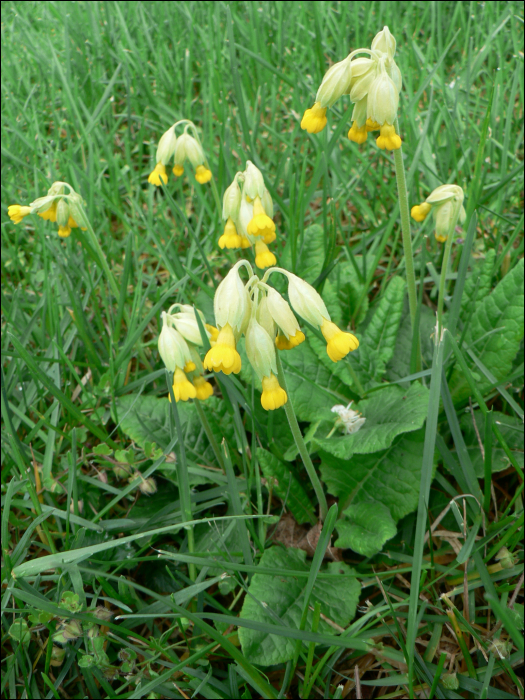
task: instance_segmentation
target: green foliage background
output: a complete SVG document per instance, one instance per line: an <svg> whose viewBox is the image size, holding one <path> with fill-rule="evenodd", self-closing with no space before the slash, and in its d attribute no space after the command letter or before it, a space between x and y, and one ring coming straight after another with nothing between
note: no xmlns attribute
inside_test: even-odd
<svg viewBox="0 0 525 700"><path fill-rule="evenodd" d="M330 696L372 649L391 685L431 684L440 677L438 643L446 616L438 594L461 589L464 563L477 581L469 591L470 617L460 605L456 618L485 651L489 666L458 648L460 689L476 696L507 697L492 680L499 673L517 695L514 666L521 652L519 606L508 607L521 572L516 559L495 571L494 557L502 547L521 551L523 442L523 311L523 5L516 2L175 2L67 2L3 2L2 7L2 498L4 697L56 697L60 686L71 695L116 697L116 692L175 697L172 681L196 697L277 697L278 689L307 675L301 693L316 683ZM210 438L194 405L177 406L187 455L184 472L173 414L168 406L165 373L156 348L160 312L176 301L198 305L211 323L213 290L238 255L216 247L223 225L209 186L198 186L189 173L159 191L147 184L160 135L181 117L197 123L220 195L249 158L261 169L276 206L278 262L319 288L335 321L356 330L362 346L347 362L331 363L318 336L307 330L308 342L283 357L289 392L309 449L330 497L338 499L341 513L329 515L322 534L346 549L346 563L323 564L319 546L312 560L299 548L282 549L272 540L271 519L287 507L298 523L315 524L316 504L284 416L264 413L249 371L221 386L223 397L204 403ZM399 116L411 206L422 201L437 185L449 182L464 187L467 222L454 244L445 319L457 318L463 366L448 346L434 457L427 466L435 476L428 516L433 520L458 493L474 493L486 511L451 507L441 526L461 534L459 555L445 540L423 559L415 546L416 514L433 356L434 316L442 254L429 221L412 228L418 282L422 375L411 379L412 336L405 297L405 273L393 159L370 139L360 148L346 138L352 108L344 97L329 112L328 129L311 138L298 126L328 66L369 41L386 23L397 40L396 60L404 77ZM8 204L26 204L45 193L54 180L68 181L85 199L89 218L120 289L115 297L88 241L78 229L65 241L58 240L55 227L35 216L16 226L6 217ZM355 436L330 435L333 405L357 401L368 422ZM40 647L67 620L81 620L83 635L68 643L61 667L52 666L53 644ZM90 642L96 604L132 617L107 623L111 642ZM423 568L419 590L432 601L432 612L409 602L409 591L393 574L409 577L413 566ZM479 630L499 623L511 655L502 660ZM191 488L195 535L193 554L184 528L184 482ZM416 654L404 647L403 617L428 644ZM140 495L138 485L155 474L160 489L155 496ZM390 626L386 651L377 651L386 617ZM225 437L232 462L215 449ZM353 617L368 596L373 607ZM492 418L508 450L491 430ZM377 571L389 593L376 587ZM346 628L342 636L325 618ZM389 618L392 600L400 617ZM395 669L408 662L408 677Z"/></svg>

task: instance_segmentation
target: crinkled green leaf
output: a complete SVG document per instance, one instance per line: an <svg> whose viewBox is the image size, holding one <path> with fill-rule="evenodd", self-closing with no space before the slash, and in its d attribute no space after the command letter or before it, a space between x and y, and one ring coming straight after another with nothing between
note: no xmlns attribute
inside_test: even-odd
<svg viewBox="0 0 525 700"><path fill-rule="evenodd" d="M330 303L334 298L334 294L339 306L335 308L336 312L340 308L340 315L332 319L346 328L354 316L356 307L360 300L364 290L364 283L360 281L353 264L347 260L337 264L327 279L323 292L323 297L331 314L332 310ZM365 295L353 323L358 326L365 317L368 310L368 297ZM356 256L354 259L358 268L364 277L365 262L362 256ZM372 265L374 256L368 254L366 262L368 266Z"/></svg>
<svg viewBox="0 0 525 700"><path fill-rule="evenodd" d="M472 309L472 304L477 304L482 300L490 293L493 270L496 253L495 249L488 249L484 260L477 261L473 268L472 273L465 283L461 301L460 318L465 323L470 316Z"/></svg>
<svg viewBox="0 0 525 700"><path fill-rule="evenodd" d="M332 407L337 404L347 403L351 398L347 387L334 372L329 370L319 359L310 345L308 340L295 348L281 353L281 359L284 367L288 389L288 400L292 401L294 409L299 420L312 422L324 418L333 421ZM331 363L334 367L337 363Z"/></svg>
<svg viewBox="0 0 525 700"><path fill-rule="evenodd" d="M298 480L292 472L291 465L282 462L269 452L261 448L257 448L257 457L264 476L268 482L272 481L273 485L273 493L283 500L297 522L301 524L307 522L315 522L314 508L306 492Z"/></svg>
<svg viewBox="0 0 525 700"><path fill-rule="evenodd" d="M348 548L366 557L371 557L381 550L384 543L396 535L397 529L388 508L376 502L370 501L365 501L346 508L336 525L339 536L335 543L335 547Z"/></svg>
<svg viewBox="0 0 525 700"><path fill-rule="evenodd" d="M493 417L508 446L513 452L519 466L524 469L524 446L523 423L520 419L495 411ZM476 475L481 479L484 475L484 461L470 411L462 416L460 423L465 439L466 444ZM495 438L493 438L492 467L492 472L499 472L509 467L511 463ZM481 440L481 444L484 445L485 439L485 418L478 410L474 415Z"/></svg>
<svg viewBox="0 0 525 700"><path fill-rule="evenodd" d="M386 377L391 381L398 381L410 375L410 363L412 344L412 330L410 317L408 309L408 303L405 304L403 316L397 336L393 355L387 366ZM428 306L422 306L420 310L420 338L423 367L431 367L433 352L432 336L435 330L436 318L435 314Z"/></svg>
<svg viewBox="0 0 525 700"><path fill-rule="evenodd" d="M326 255L326 236L322 227L317 224L313 224L304 230L302 241L298 240L299 246L297 251L296 264L296 271L301 277L310 284L314 282L321 273ZM291 271L292 269L291 245L289 240L280 258L280 266Z"/></svg>
<svg viewBox="0 0 525 700"><path fill-rule="evenodd" d="M376 381L380 380L385 372L386 366L393 356L398 332L403 310L406 282L400 277L394 277L390 282L383 296L375 309L372 317L360 339L360 345L356 353L359 364L369 376L373 377Z"/></svg>
<svg viewBox="0 0 525 700"><path fill-rule="evenodd" d="M500 281L491 294L478 303L465 337L465 344L494 376L498 380L504 380L510 371L524 334L523 259L521 259L514 268ZM456 367L450 382L451 392L455 402L460 402L469 396L470 390L467 382L460 370ZM476 375L480 375L480 390L485 391L490 385L486 378L476 371Z"/></svg>
<svg viewBox="0 0 525 700"><path fill-rule="evenodd" d="M255 573L252 579L240 614L241 618L257 621L269 626L275 623L289 626L294 629L299 629L304 601L304 591L308 580L284 576L269 576ZM343 574L332 579L324 579L315 583L310 600L311 609L318 601L321 606L321 616L318 633L334 635L334 628L325 621L324 616L343 628L353 619L360 593L360 583L352 576L353 570L344 563L330 562L326 568L327 573ZM266 666L284 663L293 658L296 644L294 640L260 631L239 627L239 637L243 653L250 662ZM291 548L286 550L278 547L273 547L266 550L260 560L260 566L278 569L291 569L308 572L310 565L306 560L306 551ZM306 625L306 629L311 629L313 612L309 609Z"/></svg>
<svg viewBox="0 0 525 700"><path fill-rule="evenodd" d="M170 403L168 398L159 398L155 396L131 394L116 398L116 409L120 428L135 442L144 448L147 442L152 443L165 450L171 441L170 424ZM187 454L190 459L208 464L215 464L215 456L210 446L193 403L185 402L178 402L177 407L185 440L184 441ZM226 403L212 396L202 404L213 433L220 444L224 436L228 440L232 440L233 430L231 418L226 412ZM177 432L173 426L173 436Z"/></svg>
<svg viewBox="0 0 525 700"><path fill-rule="evenodd" d="M329 453L340 459L350 459L353 454L363 454L376 452L388 448L392 443L395 437L400 434L415 431L421 428L426 418L428 407L428 389L416 382L406 391L395 385L388 386L375 392L367 399L354 406L367 420L357 433L350 435L320 439L315 437L312 442L317 448Z"/></svg>
<svg viewBox="0 0 525 700"><path fill-rule="evenodd" d="M365 502L372 502L388 508L395 522L417 508L424 439L424 429L410 433L404 434L387 449L371 454L354 454L350 460L342 460L324 451L320 453L322 462L320 470L322 479L327 486L329 492L338 498L342 510L351 505L355 505Z"/></svg>

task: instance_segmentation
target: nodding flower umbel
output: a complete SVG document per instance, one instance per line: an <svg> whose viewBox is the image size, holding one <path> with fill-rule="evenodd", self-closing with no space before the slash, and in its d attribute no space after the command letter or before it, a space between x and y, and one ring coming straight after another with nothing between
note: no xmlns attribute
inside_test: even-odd
<svg viewBox="0 0 525 700"><path fill-rule="evenodd" d="M261 280L248 262L242 260L235 264L216 290L214 302L215 317L218 330L217 340L204 359L204 365L208 370L221 371L227 374L241 372L241 359L236 346L242 335L245 335L246 355L262 384L261 405L267 410L274 410L285 404L288 397L278 378L276 351L293 349L305 340L305 336L291 307L303 318L321 331L327 342L327 354L335 363L359 346L359 342L355 336L338 328L331 320L323 300L313 287L297 276L283 269L275 267L268 269ZM268 282L270 275L275 273L283 274L287 279L289 303ZM243 265L248 272L248 280L244 283L239 272Z"/></svg>
<svg viewBox="0 0 525 700"><path fill-rule="evenodd" d="M83 208L84 204L81 196L66 182L57 181L50 187L46 196L37 199L28 205L9 205L8 210L8 215L15 224L19 224L26 216L36 213L42 218L58 224L58 235L62 238L69 237L73 228L87 229L87 219Z"/></svg>
<svg viewBox="0 0 525 700"><path fill-rule="evenodd" d="M156 166L147 179L149 183L158 186L167 184L168 178L166 168L173 156L174 160L173 174L179 178L184 172L184 163L189 160L195 171L195 178L199 184L204 184L210 181L212 177L195 125L190 120L182 120L177 122L164 133L159 141L156 156ZM184 131L180 136L176 137L176 129L180 124L185 124ZM189 133L190 129L194 136Z"/></svg>
<svg viewBox="0 0 525 700"><path fill-rule="evenodd" d="M414 220L418 222L423 222L431 211L435 222L435 236L437 241L441 243L445 242L449 235L453 234L457 223L463 224L466 218L466 213L463 206L464 194L462 188L456 185L443 185L436 188L426 199L422 204L413 206L411 210L411 215Z"/></svg>
<svg viewBox="0 0 525 700"><path fill-rule="evenodd" d="M349 140L359 144L366 142L369 131L381 131L375 144L382 149L397 149L401 147L401 139L394 129L402 83L402 77L394 59L397 43L386 25L373 39L371 49L363 48L354 50L342 61L331 66L325 75L317 92L315 103L312 108L306 110L301 122L301 128L311 133L319 133L327 124L326 111L342 96L348 94L354 106L352 117L352 126L348 134ZM368 54L368 56L355 57L359 54Z"/></svg>
<svg viewBox="0 0 525 700"><path fill-rule="evenodd" d="M162 312L162 328L158 342L159 353L167 369L173 373L173 394L176 401L186 401L192 398L204 400L213 394L213 387L204 377L204 368L197 348L203 345L202 337L194 308L188 305L175 304L170 307L168 312ZM213 346L217 329L205 323L202 313L198 311L203 331ZM178 307L178 312L173 311Z"/></svg>
<svg viewBox="0 0 525 700"><path fill-rule="evenodd" d="M276 228L273 218L273 204L272 199L264 183L262 173L251 161L247 161L245 171L236 173L233 181L224 193L222 218L226 222L223 235L219 239L219 247L229 249L255 247L255 264L260 270L276 264L276 256L269 250L268 245L276 239Z"/></svg>

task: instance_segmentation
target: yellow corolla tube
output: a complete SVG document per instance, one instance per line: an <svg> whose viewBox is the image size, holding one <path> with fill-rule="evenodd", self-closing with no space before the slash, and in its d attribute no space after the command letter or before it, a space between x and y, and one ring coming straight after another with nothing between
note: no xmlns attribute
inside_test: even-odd
<svg viewBox="0 0 525 700"><path fill-rule="evenodd" d="M352 334L348 332L341 331L337 325L325 318L321 326L321 331L327 343L327 354L333 362L337 362L344 358L348 353L357 349L359 345L358 339Z"/></svg>
<svg viewBox="0 0 525 700"><path fill-rule="evenodd" d="M283 406L287 402L288 398L286 392L279 384L277 377L271 372L269 376L262 379L262 386L263 390L261 398L261 405L266 410L275 410Z"/></svg>
<svg viewBox="0 0 525 700"><path fill-rule="evenodd" d="M204 366L207 370L216 372L221 371L225 374L239 373L241 369L241 358L236 348L236 340L232 328L228 322L224 327L220 329L216 344L207 353L204 360Z"/></svg>

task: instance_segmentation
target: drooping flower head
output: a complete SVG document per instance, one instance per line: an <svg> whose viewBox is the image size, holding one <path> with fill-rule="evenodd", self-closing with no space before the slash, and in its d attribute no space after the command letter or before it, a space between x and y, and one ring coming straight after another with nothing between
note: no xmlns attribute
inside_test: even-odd
<svg viewBox="0 0 525 700"><path fill-rule="evenodd" d="M186 401L192 398L204 400L213 394L213 386L203 378L204 368L198 350L203 345L202 333L210 339L212 334L205 323L202 313L198 312L201 323L197 321L194 308L188 305L174 304L167 313L162 312L162 328L158 342L159 353L168 371L173 372L173 394L176 401ZM173 312L178 306L179 312Z"/></svg>
<svg viewBox="0 0 525 700"><path fill-rule="evenodd" d="M174 160L173 174L179 178L184 172L184 163L189 160L195 171L195 178L199 184L205 184L211 180L212 174L208 166L196 127L190 120L182 120L177 122L164 133L159 142L156 155L156 166L147 179L149 183L158 186L167 184L168 178L166 168L173 156ZM177 127L185 123L184 131L179 137L175 136ZM193 137L188 131L193 131Z"/></svg>
<svg viewBox="0 0 525 700"><path fill-rule="evenodd" d="M322 299L315 289L299 277L280 268L271 267L261 280L254 272L250 264L243 260L234 266L217 289L214 301L216 323L219 330L217 341L205 356L204 365L209 370L221 371L227 374L240 372L241 362L236 345L244 333L246 341L245 345L247 358L262 383L261 404L267 410L275 410L286 403L287 395L278 378L276 352L295 348L306 340L290 303L298 314L315 327L320 329L327 342L327 353L335 363L359 346L358 340L350 333L341 330L333 323ZM278 273L287 277L289 302L276 290L267 283L272 273ZM249 274L248 281L244 283L239 273L241 266L245 266Z"/></svg>
<svg viewBox="0 0 525 700"><path fill-rule="evenodd" d="M395 131L394 123L396 118L402 82L401 74L394 60L396 41L386 26L375 36L370 49L363 48L354 50L342 61L333 65L326 73L316 96L316 101L313 107L305 111L300 127L311 133L319 133L327 124L326 112L342 95L349 94L351 102L355 105L352 116L352 126L348 134L349 140L361 144L365 142L370 131L380 130L380 134L376 143L379 148L396 149L401 147L401 139ZM368 55L355 58L359 53Z"/></svg>
<svg viewBox="0 0 525 700"><path fill-rule="evenodd" d="M58 235L62 238L69 237L73 228L87 229L87 221L82 198L68 183L57 181L50 187L46 196L37 199L28 205L9 205L8 210L8 215L15 224L19 224L26 216L36 213L42 218L58 224Z"/></svg>
<svg viewBox="0 0 525 700"><path fill-rule="evenodd" d="M422 223L431 211L435 222L435 236L437 241L441 243L445 242L449 235L453 235L455 227L457 223L463 224L466 217L466 213L463 207L464 194L462 188L456 185L450 185L438 186L426 199L422 204L413 206L411 210L411 215L414 220Z"/></svg>
<svg viewBox="0 0 525 700"><path fill-rule="evenodd" d="M276 239L276 228L273 218L273 204L272 199L265 185L262 173L251 161L247 161L245 171L236 173L234 180L224 193L222 217L226 223L223 234L219 239L219 247L228 249L245 248L255 246L255 264L261 270L276 264L275 255L269 250L268 245Z"/></svg>

